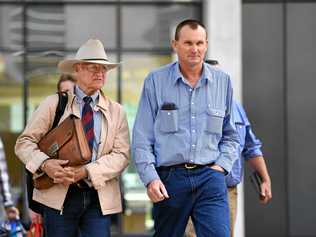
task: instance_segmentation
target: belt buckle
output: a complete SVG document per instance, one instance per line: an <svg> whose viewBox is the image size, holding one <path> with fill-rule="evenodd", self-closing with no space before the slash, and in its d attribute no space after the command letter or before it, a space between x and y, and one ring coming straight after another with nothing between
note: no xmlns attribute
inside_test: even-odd
<svg viewBox="0 0 316 237"><path fill-rule="evenodd" d="M87 184L83 181L79 181L75 183L78 188L84 189L90 186L87 185L89 184Z"/></svg>
<svg viewBox="0 0 316 237"><path fill-rule="evenodd" d="M79 183L77 182L75 183L77 187L83 189L81 188L85 188Z"/></svg>
<svg viewBox="0 0 316 237"><path fill-rule="evenodd" d="M186 169L193 169L197 167L197 165L195 164L189 164L187 163L184 165Z"/></svg>

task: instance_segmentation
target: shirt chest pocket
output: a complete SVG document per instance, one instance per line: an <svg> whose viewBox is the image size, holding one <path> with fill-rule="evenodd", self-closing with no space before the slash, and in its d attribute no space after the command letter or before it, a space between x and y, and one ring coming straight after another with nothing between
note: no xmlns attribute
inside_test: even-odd
<svg viewBox="0 0 316 237"><path fill-rule="evenodd" d="M176 110L160 110L160 131L168 133L177 132L178 130L178 110L174 109Z"/></svg>
<svg viewBox="0 0 316 237"><path fill-rule="evenodd" d="M224 110L209 108L207 109L206 124L206 131L209 133L222 135L223 120L225 115L225 111Z"/></svg>

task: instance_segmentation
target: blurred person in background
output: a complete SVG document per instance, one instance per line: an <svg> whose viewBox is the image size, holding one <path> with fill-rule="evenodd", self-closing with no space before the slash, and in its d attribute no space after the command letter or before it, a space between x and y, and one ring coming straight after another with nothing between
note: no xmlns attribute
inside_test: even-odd
<svg viewBox="0 0 316 237"><path fill-rule="evenodd" d="M237 199L238 197L237 186L242 180L243 173L244 167L244 161L247 161L252 169L259 174L262 181L259 199L262 204L267 204L271 200L272 196L271 186L271 182L267 167L261 149L262 144L260 140L256 138L256 137L252 130L251 125L248 119L245 111L241 104L233 100L233 117L237 131L239 135L240 139L238 150L240 157L234 163L233 167L231 171L226 178L226 182L228 189L229 202L230 214L230 222L231 236L234 237L234 226L236 221L237 211ZM196 236L193 225L191 220L189 220L186 231L186 237L194 237ZM205 62L219 69L219 64L217 60L206 60Z"/></svg>
<svg viewBox="0 0 316 237"><path fill-rule="evenodd" d="M77 236L86 237L109 237L111 224L110 215L122 211L122 205L118 178L129 163L129 132L126 115L121 105L109 99L101 90L107 78L108 71L117 67L120 63L112 63L108 59L102 42L96 39L90 39L79 48L74 59L66 59L58 63L58 68L60 72L74 75L76 82L74 93L68 92L68 102L60 123L72 114L81 119L85 133L92 155L91 162L85 165L77 167L67 167L67 160L52 159L38 149L38 143L52 127L58 100L58 94L47 97L39 106L32 116L22 134L18 137L15 148L16 153L29 171L33 173L40 172L46 173L55 183L52 187L42 190L34 189L33 199L43 205L43 213L45 232L45 237L73 237Z"/></svg>
<svg viewBox="0 0 316 237"><path fill-rule="evenodd" d="M73 92L75 84L75 80L74 77L69 74L61 74L61 75L57 84L57 91L60 92L66 92L70 91Z"/></svg>
<svg viewBox="0 0 316 237"><path fill-rule="evenodd" d="M229 237L229 211L225 175L229 173L237 156L237 150L239 138L232 119L232 94L231 81L229 75L205 63L204 60L208 45L207 32L202 23L196 20L188 19L178 24L172 44L173 49L178 57L178 61L164 66L151 72L145 80L133 131L132 148L133 159L141 179L147 189L147 194L153 203L154 237L183 237L189 217L192 218L198 237Z"/></svg>
<svg viewBox="0 0 316 237"><path fill-rule="evenodd" d="M6 159L5 156L4 145L1 138L0 139L0 187L0 191L4 208L6 216L6 218L10 220L15 219L19 219L19 213L18 209L14 206L14 204L12 200L12 195L10 191L10 185L8 172Z"/></svg>

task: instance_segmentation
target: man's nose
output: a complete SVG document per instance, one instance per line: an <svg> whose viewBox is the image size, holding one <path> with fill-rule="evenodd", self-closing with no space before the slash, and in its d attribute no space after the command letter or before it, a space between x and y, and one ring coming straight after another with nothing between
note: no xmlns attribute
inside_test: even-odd
<svg viewBox="0 0 316 237"><path fill-rule="evenodd" d="M196 45L192 45L191 50L193 52L197 52L198 48Z"/></svg>

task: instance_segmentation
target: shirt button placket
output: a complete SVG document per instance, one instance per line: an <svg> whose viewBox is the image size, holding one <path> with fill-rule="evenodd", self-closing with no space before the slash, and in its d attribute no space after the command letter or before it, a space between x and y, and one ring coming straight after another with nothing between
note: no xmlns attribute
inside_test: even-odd
<svg viewBox="0 0 316 237"><path fill-rule="evenodd" d="M193 90L190 102L191 120L191 150L190 159L190 163L193 163L196 151L196 142L197 138L196 133L196 108L194 100L195 98L195 90Z"/></svg>

